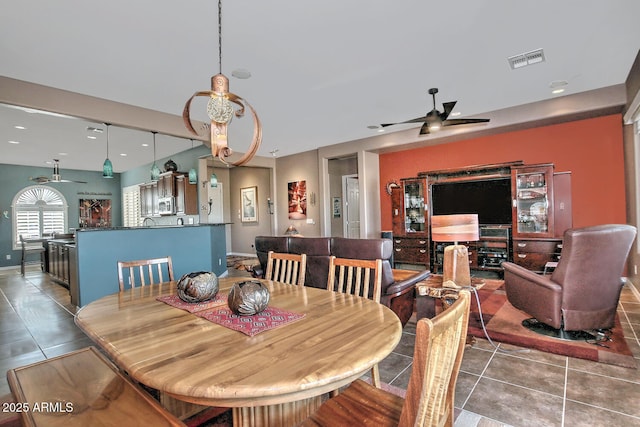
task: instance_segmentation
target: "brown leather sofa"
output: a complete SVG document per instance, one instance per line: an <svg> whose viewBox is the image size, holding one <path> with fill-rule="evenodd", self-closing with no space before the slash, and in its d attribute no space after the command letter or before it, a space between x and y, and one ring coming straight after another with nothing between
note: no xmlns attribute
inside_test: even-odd
<svg viewBox="0 0 640 427"><path fill-rule="evenodd" d="M263 278L269 251L285 253L306 254L307 258L305 286L326 289L328 277L329 259L332 255L341 258L366 259L381 259L383 263L381 298L381 303L388 307L396 313L404 326L412 315L414 304L414 288L416 283L427 278L430 274L429 270L417 271L415 275L401 281L394 280L390 259L392 255L393 247L391 239L353 239L337 237L303 237L281 236L256 236L255 241L255 246L260 263L260 267L254 268L254 276Z"/></svg>
<svg viewBox="0 0 640 427"><path fill-rule="evenodd" d="M550 276L539 275L510 262L503 262L505 288L508 301L515 307L534 317L538 321L560 332L608 329L614 326L615 316L622 287L621 277L632 244L636 235L635 226L611 224L566 230L564 236L561 257L555 270Z"/></svg>

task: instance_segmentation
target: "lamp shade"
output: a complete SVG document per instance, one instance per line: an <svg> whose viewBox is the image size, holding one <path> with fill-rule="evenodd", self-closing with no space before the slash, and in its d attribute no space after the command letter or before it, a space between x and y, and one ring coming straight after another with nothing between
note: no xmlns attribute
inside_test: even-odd
<svg viewBox="0 0 640 427"><path fill-rule="evenodd" d="M452 215L435 215L431 217L431 222L432 240L438 242L479 241L479 223L477 214L454 214Z"/></svg>
<svg viewBox="0 0 640 427"><path fill-rule="evenodd" d="M295 226L291 225L285 230L284 234L287 235L298 235L299 233Z"/></svg>
<svg viewBox="0 0 640 427"><path fill-rule="evenodd" d="M107 157L103 164L103 178L113 178L113 167L112 163L109 159Z"/></svg>

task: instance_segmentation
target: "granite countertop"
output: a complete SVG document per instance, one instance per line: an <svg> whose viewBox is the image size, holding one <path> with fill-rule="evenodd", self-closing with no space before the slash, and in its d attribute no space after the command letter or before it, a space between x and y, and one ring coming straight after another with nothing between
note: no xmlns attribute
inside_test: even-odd
<svg viewBox="0 0 640 427"><path fill-rule="evenodd" d="M181 224L159 225L142 226L130 227L112 227L90 228L82 228L76 229L76 232L108 231L121 230L129 230L152 229L175 228L197 227L212 226L219 226L228 224L232 223L201 223L197 224L187 224L179 225Z"/></svg>

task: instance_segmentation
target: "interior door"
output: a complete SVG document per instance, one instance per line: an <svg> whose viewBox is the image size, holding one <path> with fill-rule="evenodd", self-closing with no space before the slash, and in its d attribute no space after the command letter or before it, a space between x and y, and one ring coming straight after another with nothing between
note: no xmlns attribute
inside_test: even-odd
<svg viewBox="0 0 640 427"><path fill-rule="evenodd" d="M216 187L207 186L208 190L208 201L210 208L207 219L208 223L224 223L223 212L223 183L218 183Z"/></svg>
<svg viewBox="0 0 640 427"><path fill-rule="evenodd" d="M343 177L343 202L344 222L343 227L344 233L344 237L351 238L360 238L360 222L359 199L359 183L357 175L347 175Z"/></svg>

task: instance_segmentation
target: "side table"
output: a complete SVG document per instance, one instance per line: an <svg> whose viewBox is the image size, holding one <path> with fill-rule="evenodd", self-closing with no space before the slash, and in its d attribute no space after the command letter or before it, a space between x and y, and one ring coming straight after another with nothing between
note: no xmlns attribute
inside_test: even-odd
<svg viewBox="0 0 640 427"><path fill-rule="evenodd" d="M445 308L452 304L454 300L458 298L458 289L446 288L442 288L442 275L432 275L428 278L416 284L416 314L417 320L424 317L433 318L436 314L436 301L440 300L443 304ZM476 278L472 278L472 286L479 290L485 283L484 279Z"/></svg>

